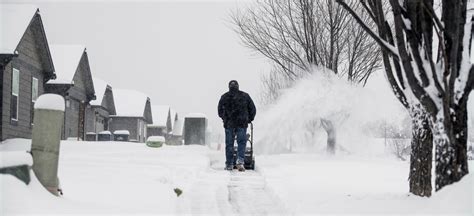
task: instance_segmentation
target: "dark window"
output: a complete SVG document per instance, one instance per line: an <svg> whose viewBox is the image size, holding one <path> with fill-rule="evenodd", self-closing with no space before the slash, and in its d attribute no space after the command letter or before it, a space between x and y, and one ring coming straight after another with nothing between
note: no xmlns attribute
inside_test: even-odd
<svg viewBox="0 0 474 216"><path fill-rule="evenodd" d="M17 69L13 68L12 74L12 78L11 97L11 108L10 112L11 116L11 120L12 120L16 122L18 121L19 101L19 83L20 77L19 79L20 73L21 72Z"/></svg>

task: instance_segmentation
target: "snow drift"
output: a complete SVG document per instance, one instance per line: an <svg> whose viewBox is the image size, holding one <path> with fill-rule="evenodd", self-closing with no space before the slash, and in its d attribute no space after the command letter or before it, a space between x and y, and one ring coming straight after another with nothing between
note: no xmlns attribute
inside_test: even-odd
<svg viewBox="0 0 474 216"><path fill-rule="evenodd" d="M327 134L321 126L321 118L331 120L336 130L336 141L338 146L336 152L364 153L372 147L368 145L374 141L373 137L377 137L373 132L388 125L397 128L401 131L410 128L410 122L406 111L391 92L381 70L372 76L366 87L356 86L339 77L329 70L324 68L314 68L312 74L297 82L292 88L285 90L279 100L265 109L260 115L256 125L256 143L255 148L257 153L306 152L318 152L325 151L327 142Z"/></svg>

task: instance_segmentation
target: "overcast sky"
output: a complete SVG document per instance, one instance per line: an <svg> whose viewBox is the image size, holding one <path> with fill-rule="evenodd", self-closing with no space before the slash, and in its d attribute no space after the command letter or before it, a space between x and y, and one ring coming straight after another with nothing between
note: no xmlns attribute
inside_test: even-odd
<svg viewBox="0 0 474 216"><path fill-rule="evenodd" d="M138 2L106 0L98 2L70 0L57 1L25 0L0 0L4 2L22 2L33 3L40 8L49 42L53 44L84 44L87 48L93 75L107 81L115 88L135 89L143 92L150 96L153 105L170 105L182 115L192 112L206 113L214 131L220 131L222 126L217 116L217 104L221 94L227 91L227 82L232 79L238 80L242 90L247 91L254 99L258 101L260 85L260 74L268 69L268 62L242 45L238 36L231 28L228 15L236 8L243 5L234 1L146 1Z"/></svg>

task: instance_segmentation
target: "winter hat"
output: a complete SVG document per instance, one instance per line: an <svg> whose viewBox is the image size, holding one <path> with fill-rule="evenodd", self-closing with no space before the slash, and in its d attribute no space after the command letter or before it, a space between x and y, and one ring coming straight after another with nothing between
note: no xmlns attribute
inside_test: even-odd
<svg viewBox="0 0 474 216"><path fill-rule="evenodd" d="M237 81L236 80L232 80L230 81L228 87L229 85L229 90L234 90L232 89L239 90L239 85Z"/></svg>

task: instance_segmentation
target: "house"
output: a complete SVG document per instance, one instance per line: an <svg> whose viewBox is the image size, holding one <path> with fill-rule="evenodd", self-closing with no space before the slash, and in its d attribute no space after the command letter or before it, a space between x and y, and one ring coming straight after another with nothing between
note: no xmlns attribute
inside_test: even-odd
<svg viewBox="0 0 474 216"><path fill-rule="evenodd" d="M62 135L62 139L72 138L80 140L85 140L85 126L86 122L91 120L85 120L88 118L92 118L94 116L86 116L86 108L90 105L90 101L96 99L94 87L86 48L81 45L50 45L51 52L55 68L58 74L56 80L51 80L47 82L46 91L62 95L65 99L66 106L64 118L64 125Z"/></svg>
<svg viewBox="0 0 474 216"><path fill-rule="evenodd" d="M109 129L111 132L123 130L128 130L130 135L129 136L129 141L140 142L145 142L147 137L146 125L154 123L153 122L151 104L149 97L142 93L134 90L114 89L114 99L116 111L116 115L110 115Z"/></svg>
<svg viewBox="0 0 474 216"><path fill-rule="evenodd" d="M0 87L1 91L0 98L0 108L1 112L0 127L0 140L4 140L12 138L31 138L34 112L33 107L38 96L44 93L45 83L55 78L55 69L51 55L41 16L39 10L34 6L22 4L23 5L8 5L0 4L0 78L1 76Z"/></svg>
<svg viewBox="0 0 474 216"><path fill-rule="evenodd" d="M172 132L172 126L174 122L174 117L172 121L171 114L171 110L169 106L165 105L160 105L156 106L152 106L153 122L153 124L148 124L147 127L147 137L152 136L162 136L166 138L168 138Z"/></svg>
<svg viewBox="0 0 474 216"><path fill-rule="evenodd" d="M171 131L172 129L171 133L173 132L175 125L175 124L178 120L178 113L172 108L170 108L170 113L171 127Z"/></svg>
<svg viewBox="0 0 474 216"><path fill-rule="evenodd" d="M86 108L86 116L89 116L91 118L86 118L86 133L92 133L97 134L100 132L109 130L110 115L116 115L116 111L115 107L113 91L112 87L104 81L98 78L94 77L93 78L94 89L96 93L96 99L90 101L90 106Z"/></svg>
<svg viewBox="0 0 474 216"><path fill-rule="evenodd" d="M177 118L174 124L173 129L171 136L166 142L167 144L172 145L182 145L183 143L183 136L184 122L184 118L178 118L177 114L176 116Z"/></svg>

